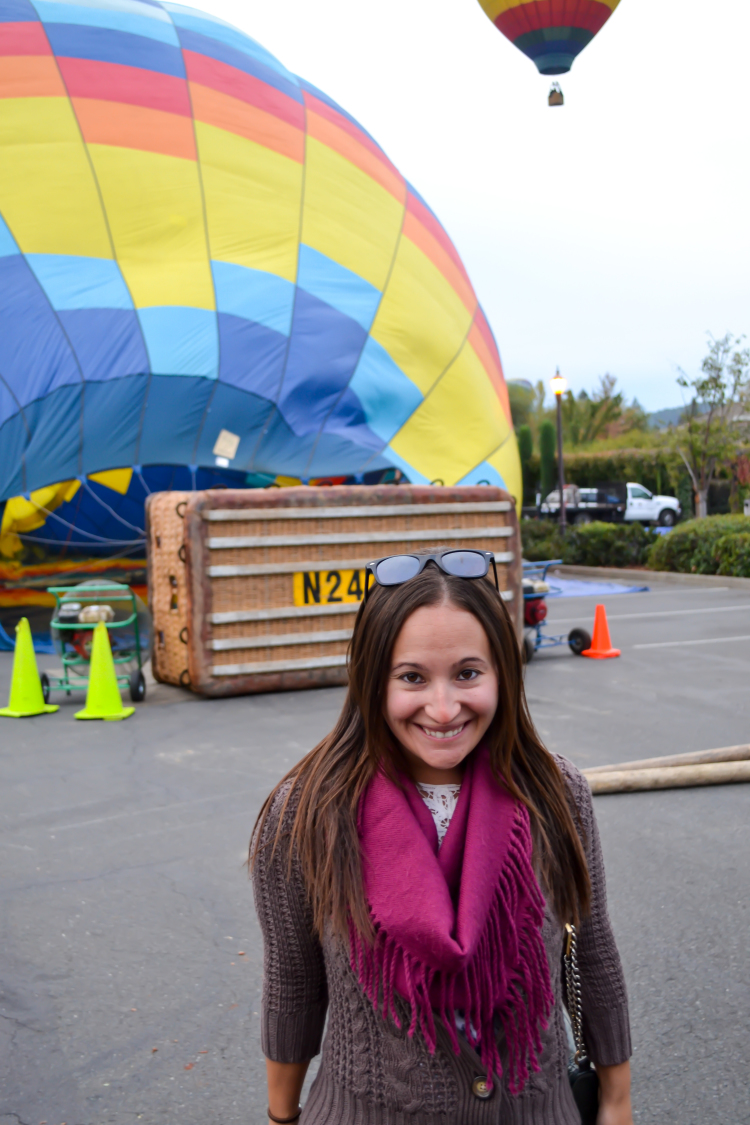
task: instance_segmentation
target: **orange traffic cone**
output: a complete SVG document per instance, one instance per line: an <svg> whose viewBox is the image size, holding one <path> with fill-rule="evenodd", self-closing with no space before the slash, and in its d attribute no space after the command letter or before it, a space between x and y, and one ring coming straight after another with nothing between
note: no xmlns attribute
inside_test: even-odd
<svg viewBox="0 0 750 1125"><path fill-rule="evenodd" d="M621 651L612 647L605 609L604 605L596 605L592 646L588 649L583 651L582 656L598 659L612 658L620 656Z"/></svg>

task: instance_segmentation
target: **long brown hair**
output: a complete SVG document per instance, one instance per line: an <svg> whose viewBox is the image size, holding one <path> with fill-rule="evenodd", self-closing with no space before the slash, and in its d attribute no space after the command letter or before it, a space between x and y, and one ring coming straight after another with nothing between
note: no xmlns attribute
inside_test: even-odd
<svg viewBox="0 0 750 1125"><path fill-rule="evenodd" d="M347 935L350 917L361 935L373 934L364 892L357 825L358 802L379 766L394 777L405 765L385 719L384 706L393 648L404 622L418 608L448 602L475 615L485 630L498 673L499 698L496 712L486 735L493 772L530 811L538 870L559 920L578 922L589 908L590 884L584 850L574 822L567 785L555 760L540 741L528 711L518 641L506 606L490 581L451 577L429 563L419 576L397 587L375 587L358 611L349 650L349 686L343 709L333 730L282 779L261 808L250 849L250 863L256 860L269 810L280 789L285 797L272 847L278 847L284 836L299 861L309 894L316 931L321 935L328 922L341 937Z"/></svg>

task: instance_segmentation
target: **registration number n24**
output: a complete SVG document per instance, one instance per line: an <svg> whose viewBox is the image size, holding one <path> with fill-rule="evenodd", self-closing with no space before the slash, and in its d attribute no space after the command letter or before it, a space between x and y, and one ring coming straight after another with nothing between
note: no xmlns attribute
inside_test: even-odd
<svg viewBox="0 0 750 1125"><path fill-rule="evenodd" d="M360 602L364 595L365 570L339 570L298 572L293 575L294 605L299 606L311 605Z"/></svg>

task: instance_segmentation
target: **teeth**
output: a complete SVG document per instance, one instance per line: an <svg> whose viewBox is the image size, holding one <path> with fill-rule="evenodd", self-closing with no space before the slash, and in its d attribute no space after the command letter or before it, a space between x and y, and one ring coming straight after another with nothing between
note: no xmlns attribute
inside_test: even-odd
<svg viewBox="0 0 750 1125"><path fill-rule="evenodd" d="M457 727L447 731L438 731L430 730L427 728L422 727L424 733L433 738L442 739L452 737L461 731L466 724L464 723Z"/></svg>

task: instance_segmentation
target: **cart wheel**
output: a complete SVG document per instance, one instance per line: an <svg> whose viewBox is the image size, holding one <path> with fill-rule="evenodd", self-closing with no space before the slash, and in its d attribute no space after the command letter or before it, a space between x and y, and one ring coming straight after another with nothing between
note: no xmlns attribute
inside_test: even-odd
<svg viewBox="0 0 750 1125"><path fill-rule="evenodd" d="M591 647L591 636L586 630L579 628L573 628L568 635L568 643L571 650L575 655L580 656L583 652Z"/></svg>
<svg viewBox="0 0 750 1125"><path fill-rule="evenodd" d="M51 687L49 679L46 673L41 673L40 680L44 703L48 705L50 697Z"/></svg>
<svg viewBox="0 0 750 1125"><path fill-rule="evenodd" d="M129 685L130 697L133 702L138 703L144 701L146 694L146 682L142 671L136 668L132 672L130 676Z"/></svg>
<svg viewBox="0 0 750 1125"><path fill-rule="evenodd" d="M524 634L522 649L522 655L524 664L528 664L533 659L536 650L535 635L533 631L529 631Z"/></svg>

